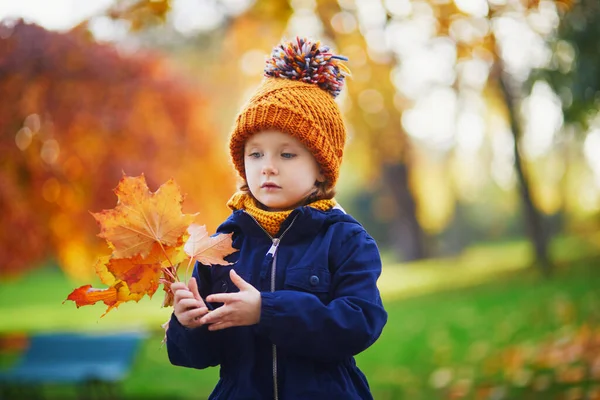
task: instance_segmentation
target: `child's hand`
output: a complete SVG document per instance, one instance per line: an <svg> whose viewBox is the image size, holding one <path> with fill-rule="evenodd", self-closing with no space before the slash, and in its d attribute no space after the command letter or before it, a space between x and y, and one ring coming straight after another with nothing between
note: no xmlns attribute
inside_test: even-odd
<svg viewBox="0 0 600 400"><path fill-rule="evenodd" d="M230 272L230 277L232 281L241 291L237 293L230 293L214 294L207 297L207 301L214 302L224 303L222 306L201 318L200 324L210 324L209 330L214 331L236 326L246 326L258 323L260 319L261 299L260 292L251 285L245 281L232 269Z"/></svg>
<svg viewBox="0 0 600 400"><path fill-rule="evenodd" d="M208 310L199 293L197 284L195 278L191 277L187 286L182 282L176 282L171 284L171 289L174 295L174 313L181 325L189 328L193 328L203 325L200 321L201 317L205 315L208 311Z"/></svg>

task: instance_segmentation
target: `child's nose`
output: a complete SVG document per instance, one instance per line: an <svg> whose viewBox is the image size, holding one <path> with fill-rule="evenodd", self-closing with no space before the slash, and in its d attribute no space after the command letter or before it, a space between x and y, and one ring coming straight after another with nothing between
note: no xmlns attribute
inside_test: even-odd
<svg viewBox="0 0 600 400"><path fill-rule="evenodd" d="M265 175L270 175L277 174L277 168L274 161L271 157L264 157L264 163L262 167L262 173Z"/></svg>

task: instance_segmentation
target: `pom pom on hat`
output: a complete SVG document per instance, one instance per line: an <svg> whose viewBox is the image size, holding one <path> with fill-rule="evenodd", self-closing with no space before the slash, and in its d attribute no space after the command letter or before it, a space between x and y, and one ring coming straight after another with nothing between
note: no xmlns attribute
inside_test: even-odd
<svg viewBox="0 0 600 400"><path fill-rule="evenodd" d="M326 185L334 187L338 178L346 137L346 129L338 106L335 99L343 87L345 79L351 73L341 61L347 61L346 57L332 54L327 46L321 45L319 41L297 38L293 41L284 42L274 48L271 55L266 61L264 73L265 77L250 99L237 116L230 138L229 144L231 159L240 176L245 179L244 152L245 141L253 134L265 130L275 129L293 136L309 149L326 177Z"/></svg>
<svg viewBox="0 0 600 400"><path fill-rule="evenodd" d="M349 69L340 61L348 61L347 57L331 54L329 46L322 46L319 40L313 43L310 39L297 37L295 41L284 42L274 48L269 59L267 59L264 72L267 77L285 78L315 84L335 97L339 94L344 84L345 77L351 75Z"/></svg>

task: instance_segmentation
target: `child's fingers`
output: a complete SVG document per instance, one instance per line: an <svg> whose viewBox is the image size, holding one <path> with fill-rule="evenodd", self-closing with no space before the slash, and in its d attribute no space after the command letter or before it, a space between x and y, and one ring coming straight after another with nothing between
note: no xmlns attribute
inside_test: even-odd
<svg viewBox="0 0 600 400"><path fill-rule="evenodd" d="M193 295L189 290L185 289L186 290L181 289L174 292L174 303L176 303L182 300L183 299L194 299Z"/></svg>
<svg viewBox="0 0 600 400"><path fill-rule="evenodd" d="M188 299L183 299L177 303L177 307L178 311L182 312L189 309L206 308L204 304L197 301L197 300L190 298L186 298Z"/></svg>
<svg viewBox="0 0 600 400"><path fill-rule="evenodd" d="M199 293L198 286L195 278L193 277L189 279L188 286L188 287L191 292L196 299L202 301L202 299Z"/></svg>
<svg viewBox="0 0 600 400"><path fill-rule="evenodd" d="M254 289L254 287L248 283L242 278L238 275L234 269L230 269L230 278L235 285L242 291L245 290Z"/></svg>
<svg viewBox="0 0 600 400"><path fill-rule="evenodd" d="M175 293L180 290L189 290L185 283L181 282L173 282L170 287L172 292Z"/></svg>
<svg viewBox="0 0 600 400"><path fill-rule="evenodd" d="M211 312L203 317L200 322L203 324L224 322L223 321L228 318L232 311L229 306L222 306Z"/></svg>
<svg viewBox="0 0 600 400"><path fill-rule="evenodd" d="M190 328L201 326L202 324L200 321L202 316L204 316L209 310L205 307L201 308L197 308L189 310L185 312L178 317L179 322L183 325Z"/></svg>
<svg viewBox="0 0 600 400"><path fill-rule="evenodd" d="M222 323L218 323L212 324L208 326L208 330L213 331L215 331L224 329L235 326L234 325L234 324L230 322L224 322Z"/></svg>
<svg viewBox="0 0 600 400"><path fill-rule="evenodd" d="M213 294L208 296L206 299L208 302L223 303L228 303L232 301L237 300L239 296L238 293L219 293L217 294Z"/></svg>
<svg viewBox="0 0 600 400"><path fill-rule="evenodd" d="M192 309L186 312L186 317L187 317L192 321L197 321L201 319L204 315L208 313L208 309L205 307L200 307L202 308L198 308Z"/></svg>

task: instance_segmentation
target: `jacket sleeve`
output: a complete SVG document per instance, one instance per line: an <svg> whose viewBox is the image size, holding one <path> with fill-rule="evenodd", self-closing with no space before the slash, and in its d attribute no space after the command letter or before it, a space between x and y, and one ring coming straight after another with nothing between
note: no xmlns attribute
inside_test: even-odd
<svg viewBox="0 0 600 400"><path fill-rule="evenodd" d="M319 298L311 293L289 290L283 290L272 292L261 292L262 303L260 320L257 326L258 333L267 336L275 345L299 356L308 357L324 362L340 360L359 353L369 347L380 335L387 319L376 283L381 271L381 259L375 242L362 228L338 245L345 251L337 251L340 255L333 266L331 279L333 299L329 304L323 304Z"/></svg>
<svg viewBox="0 0 600 400"><path fill-rule="evenodd" d="M218 331L212 332L208 330L206 326L190 329L180 324L174 313L172 313L167 332L167 351L170 362L174 365L193 368L202 369L220 364L220 344L222 332ZM199 284L199 292L203 298L211 294L210 269L196 262L193 274Z"/></svg>

